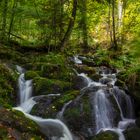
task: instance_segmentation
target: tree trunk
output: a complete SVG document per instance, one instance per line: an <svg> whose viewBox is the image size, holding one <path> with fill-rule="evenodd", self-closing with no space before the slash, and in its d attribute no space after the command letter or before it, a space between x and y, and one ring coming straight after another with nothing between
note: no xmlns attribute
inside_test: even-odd
<svg viewBox="0 0 140 140"><path fill-rule="evenodd" d="M4 0L3 8L2 17L2 40L5 39L6 35L6 32L5 34L6 30L7 18L8 3L8 0Z"/></svg>
<svg viewBox="0 0 140 140"><path fill-rule="evenodd" d="M71 34L73 26L74 26L74 22L76 17L77 5L77 0L73 0L73 6L72 13L69 23L67 30L60 44L60 48L63 49L69 38Z"/></svg>
<svg viewBox="0 0 140 140"><path fill-rule="evenodd" d="M13 26L14 19L15 15L15 9L17 5L17 1L15 0L14 0L13 7L12 6L12 11L10 23L8 34L8 40L10 40L10 37Z"/></svg>
<svg viewBox="0 0 140 140"><path fill-rule="evenodd" d="M111 22L111 4L109 0L109 5L108 18L108 28L110 40L110 47L113 41L112 36Z"/></svg>
<svg viewBox="0 0 140 140"><path fill-rule="evenodd" d="M83 43L84 47L88 46L88 42L87 33L88 35L87 30L87 12L86 14L87 10L86 0L81 0L82 4L82 10L81 8L82 12L81 10L82 14L81 17L82 15L82 24L83 38Z"/></svg>
<svg viewBox="0 0 140 140"><path fill-rule="evenodd" d="M112 0L112 23L113 37L113 42L112 46L114 50L117 50L118 48L116 37L116 32L115 19L115 0Z"/></svg>

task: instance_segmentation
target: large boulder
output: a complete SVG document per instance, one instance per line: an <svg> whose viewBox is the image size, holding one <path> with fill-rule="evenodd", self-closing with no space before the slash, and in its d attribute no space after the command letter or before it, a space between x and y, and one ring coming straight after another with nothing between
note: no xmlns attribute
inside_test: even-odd
<svg viewBox="0 0 140 140"><path fill-rule="evenodd" d="M73 88L77 90L80 90L85 87L88 86L88 80L82 76L80 74L79 76L75 76L73 79Z"/></svg>
<svg viewBox="0 0 140 140"><path fill-rule="evenodd" d="M71 83L69 82L62 81L54 79L50 79L41 77L37 77L33 79L33 83L34 91L35 95L42 95L51 94L62 93L66 90L70 89L71 87Z"/></svg>
<svg viewBox="0 0 140 140"><path fill-rule="evenodd" d="M91 134L90 131L92 131L93 126L91 114L91 109L88 97L86 96L83 98L77 99L72 102L66 109L64 113L64 119L66 122L68 126L72 131L72 132L76 132L80 135L86 137L84 138L88 138Z"/></svg>
<svg viewBox="0 0 140 140"><path fill-rule="evenodd" d="M34 115L39 116L45 118L56 118L57 115L59 111L61 111L64 105L70 101L74 99L78 96L80 92L77 90L72 90L68 91L61 95L58 95L54 96L56 95L50 96L38 96L33 99L38 103L36 104L35 104L31 111L31 114Z"/></svg>
<svg viewBox="0 0 140 140"><path fill-rule="evenodd" d="M139 140L140 138L140 128L136 127L132 128L130 128L124 131L126 132L124 132L125 138L127 140Z"/></svg>

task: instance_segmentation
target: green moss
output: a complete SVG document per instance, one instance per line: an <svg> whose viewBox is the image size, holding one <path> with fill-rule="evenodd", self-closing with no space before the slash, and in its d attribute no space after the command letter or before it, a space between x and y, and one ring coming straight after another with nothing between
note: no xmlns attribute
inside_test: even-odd
<svg viewBox="0 0 140 140"><path fill-rule="evenodd" d="M118 140L118 135L115 133L110 131L106 131L106 132L99 133L99 134L95 136L92 140Z"/></svg>
<svg viewBox="0 0 140 140"><path fill-rule="evenodd" d="M53 93L59 93L69 89L70 87L71 89L71 83L58 80L54 79L49 79L40 77L36 77L36 79L35 77L33 81L34 85L33 83L34 87L34 90L36 95L48 94Z"/></svg>
<svg viewBox="0 0 140 140"><path fill-rule="evenodd" d="M57 100L56 105L59 109L58 105L59 106L61 106L71 100L75 99L80 93L80 91L76 90L70 90L72 91L68 91L63 94L65 95L63 95Z"/></svg>
<svg viewBox="0 0 140 140"><path fill-rule="evenodd" d="M70 128L74 131L77 131L83 133L83 130L85 134L85 128L89 128L87 127L91 126L91 121L92 123L91 116L91 110L89 100L87 96L86 98L82 99L79 101L75 101L75 103L74 103L66 109L64 113L64 117L67 121L67 123L69 127ZM82 105L82 110L81 108Z"/></svg>
<svg viewBox="0 0 140 140"><path fill-rule="evenodd" d="M0 64L0 100L3 102L0 102L1 105L8 104L14 104L15 100L14 99L15 95L16 97L15 92L16 88L17 80L18 77L16 73L10 69L8 67L6 64Z"/></svg>
<svg viewBox="0 0 140 140"><path fill-rule="evenodd" d="M29 119L25 117L23 113L19 111L13 110L12 111L4 109L5 108L1 108L0 111L0 121L2 125L0 125L0 139L1 137L4 138L9 138L6 140L11 140L10 138L12 130L16 135L16 133L18 134L18 138L21 139L29 139L33 138L37 140L42 140L44 137L40 132L39 128L36 123Z"/></svg>
<svg viewBox="0 0 140 140"><path fill-rule="evenodd" d="M35 71L27 71L25 74L25 79L27 80L32 79L36 77L39 77L38 73Z"/></svg>

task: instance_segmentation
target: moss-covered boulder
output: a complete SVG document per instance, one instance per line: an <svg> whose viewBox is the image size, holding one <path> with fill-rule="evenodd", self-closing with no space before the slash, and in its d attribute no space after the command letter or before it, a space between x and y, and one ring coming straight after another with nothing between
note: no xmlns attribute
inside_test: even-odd
<svg viewBox="0 0 140 140"><path fill-rule="evenodd" d="M136 127L135 127L133 128L132 128L125 130L124 135L125 135L125 139L128 140L139 140L140 138L140 128Z"/></svg>
<svg viewBox="0 0 140 140"><path fill-rule="evenodd" d="M42 97L36 97L34 100L38 101L37 102L36 106L35 104L34 106L32 110L31 109L31 114L34 115L39 116L45 118L56 118L57 113L60 111L61 111L61 110L65 104L71 100L75 99L80 93L79 91L75 90L70 90L72 91L68 91L63 94L64 95L58 96Z"/></svg>
<svg viewBox="0 0 140 140"><path fill-rule="evenodd" d="M36 56L37 57L31 57L31 61L29 63L25 64L25 68L29 70L38 71L40 76L45 77L52 79L57 79L65 81L71 81L72 77L74 74L74 73L67 60L67 56L66 58L63 54L52 54L54 53L45 55L44 54Z"/></svg>
<svg viewBox="0 0 140 140"><path fill-rule="evenodd" d="M71 83L69 82L62 81L54 79L50 79L41 77L37 77L33 79L33 81L34 91L35 95L41 95L50 94L54 93L53 94L57 93L61 93L65 91L66 90L70 89L71 87Z"/></svg>
<svg viewBox="0 0 140 140"><path fill-rule="evenodd" d="M93 128L92 118L90 105L88 97L87 96L79 100L76 100L70 104L69 108L68 106L64 113L64 118L69 128L74 132L76 132L87 138L90 134L89 133L89 129L92 128Z"/></svg>
<svg viewBox="0 0 140 140"><path fill-rule="evenodd" d="M23 113L14 110L12 111L7 110L3 108L0 108L0 138L7 140L11 140L15 139L22 140L30 140L32 139L37 140L41 140L45 139L45 136L42 134L41 133L37 125L32 121L26 118Z"/></svg>
<svg viewBox="0 0 140 140"><path fill-rule="evenodd" d="M73 80L72 84L73 82L72 86L74 88L72 89L79 90L87 86L88 86L88 80L83 77L84 76L79 75L77 77L76 75L73 79Z"/></svg>
<svg viewBox="0 0 140 140"><path fill-rule="evenodd" d="M25 80L35 79L33 78L38 77L39 77L39 74L35 71L27 71L25 74Z"/></svg>
<svg viewBox="0 0 140 140"><path fill-rule="evenodd" d="M85 65L75 65L75 69L79 72L77 73L85 73L89 75L92 75L96 73L96 69L94 67L90 67Z"/></svg>
<svg viewBox="0 0 140 140"><path fill-rule="evenodd" d="M90 67L93 67L97 65L97 63L92 59L90 59L86 58L88 59L84 59L83 58L82 63Z"/></svg>
<svg viewBox="0 0 140 140"><path fill-rule="evenodd" d="M90 140L119 140L118 136L115 132L109 131L104 131L106 132L102 132L98 134L94 137Z"/></svg>
<svg viewBox="0 0 140 140"><path fill-rule="evenodd" d="M90 78L94 81L99 82L99 78L100 79L103 77L101 75L97 74L92 74L94 75L90 75Z"/></svg>

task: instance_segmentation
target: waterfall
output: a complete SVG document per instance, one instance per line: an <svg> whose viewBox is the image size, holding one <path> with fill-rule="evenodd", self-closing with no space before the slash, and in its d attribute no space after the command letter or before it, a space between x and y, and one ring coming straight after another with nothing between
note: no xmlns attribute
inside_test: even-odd
<svg viewBox="0 0 140 140"><path fill-rule="evenodd" d="M74 55L73 61L77 64L82 64L82 61L78 58L77 54L75 57Z"/></svg>
<svg viewBox="0 0 140 140"><path fill-rule="evenodd" d="M19 87L19 92L20 96L19 94L20 101L20 105L21 104L27 101L32 95L32 80L28 80L26 81L24 77L24 73L22 73L19 77L18 83Z"/></svg>
<svg viewBox="0 0 140 140"><path fill-rule="evenodd" d="M73 140L71 133L67 127L64 123L57 119L44 119L40 117L34 116L29 114L34 105L37 103L34 99L37 99L38 97L38 96L32 97L32 80L25 80L24 76L24 72L22 68L19 66L17 66L17 69L20 74L18 82L19 88L19 93L20 105L18 107L14 107L14 109L18 110L24 113L25 115L25 116L34 121L39 125L41 132L45 134L45 135L50 137L51 139L52 140ZM48 97L51 96L53 96L53 94L48 95ZM62 111L62 114L65 109L65 107ZM41 95L39 98L42 96L42 97L46 95ZM58 94L54 96L59 96Z"/></svg>
<svg viewBox="0 0 140 140"><path fill-rule="evenodd" d="M103 77L100 79L99 78L99 82L96 82L91 79L85 74L84 73L78 74L79 77L79 75L83 77L86 82L87 80L87 86L82 89L81 96L79 96L79 98L84 95L83 91L87 89L89 90L90 101L92 110L93 126L95 127L94 130L94 134L97 134L101 132L101 131L105 131L109 130L114 132L119 135L119 140L125 140L125 138L123 132L130 124L134 124L135 123L134 116L133 106L130 98L124 91L119 89L119 87L114 86L117 79L116 78L116 74L111 72L112 71L108 69L104 69L104 66L102 70L101 68L101 74L99 74ZM115 119L114 113L115 107L116 106L118 108L118 112L120 115L120 120L118 120L118 125L117 127L115 123L114 125ZM114 102L111 101L110 96L114 99ZM108 84L113 85L110 87L108 87ZM98 91L94 90L97 86L98 87L97 90ZM125 105L125 109L123 109L124 107L124 103ZM115 104L115 105L114 107L113 104ZM107 93L106 91L107 89Z"/></svg>
<svg viewBox="0 0 140 140"><path fill-rule="evenodd" d="M91 97L93 97L92 101L93 100L91 103L94 109L93 108L94 112L93 115L95 115L96 131L95 129L96 134L100 129L105 128L111 128L113 127L113 123L111 119L112 117L113 119L112 106L108 98L107 99L103 90L98 90L95 94L95 95Z"/></svg>

